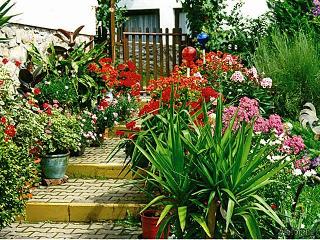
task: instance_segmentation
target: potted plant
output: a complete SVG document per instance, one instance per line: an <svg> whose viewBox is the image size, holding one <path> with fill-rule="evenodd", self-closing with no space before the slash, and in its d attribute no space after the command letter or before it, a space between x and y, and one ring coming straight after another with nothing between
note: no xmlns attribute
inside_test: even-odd
<svg viewBox="0 0 320 240"><path fill-rule="evenodd" d="M145 239L156 239L159 231L160 225L159 221L161 212L162 211L150 209L144 211L140 214L141 218L142 230L142 237ZM168 225L166 232L164 230L161 234L160 238L163 239L167 239L169 234L170 229Z"/></svg>
<svg viewBox="0 0 320 240"><path fill-rule="evenodd" d="M48 179L58 179L64 177L68 162L70 151L76 151L80 150L81 142L81 127L76 117L70 114L63 113L61 110L53 108L48 107L45 112L41 113L42 120L46 125L44 132L41 138L42 155L43 155L41 163L43 176Z"/></svg>

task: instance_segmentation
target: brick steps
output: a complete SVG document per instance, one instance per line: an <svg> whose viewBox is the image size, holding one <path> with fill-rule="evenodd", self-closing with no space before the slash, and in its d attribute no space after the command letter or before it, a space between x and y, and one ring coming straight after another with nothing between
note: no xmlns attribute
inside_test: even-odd
<svg viewBox="0 0 320 240"><path fill-rule="evenodd" d="M144 205L145 200L139 192L138 187L132 185L132 181L124 179L101 180L91 179L71 179L66 183L59 186L41 187L33 191L33 198L28 201L26 208L26 213L24 220L31 222L51 221L70 222L84 222L110 220L117 220L126 218L128 214L133 215L137 215Z"/></svg>

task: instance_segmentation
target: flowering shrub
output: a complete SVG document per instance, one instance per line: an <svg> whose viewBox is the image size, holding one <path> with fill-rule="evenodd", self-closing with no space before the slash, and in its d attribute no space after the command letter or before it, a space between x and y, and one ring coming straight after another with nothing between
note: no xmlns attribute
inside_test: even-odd
<svg viewBox="0 0 320 240"><path fill-rule="evenodd" d="M97 120L97 116L94 114L88 111L84 111L78 115L77 119L79 120L81 129L81 145L82 147L89 146L93 141L97 140L96 126Z"/></svg>
<svg viewBox="0 0 320 240"><path fill-rule="evenodd" d="M210 52L206 54L206 62L204 65L202 59L197 60L195 63L191 64L191 75L199 76L207 80L206 84L216 90L217 90L223 94L224 98L227 102L238 100L242 97L246 96L258 100L259 104L263 114L271 113L273 108L272 93L272 79L264 77L257 72L256 68L246 68L240 61L238 56L219 52ZM178 76L185 75L186 71L186 66L184 65L175 68L175 72Z"/></svg>
<svg viewBox="0 0 320 240"><path fill-rule="evenodd" d="M112 60L109 58L101 58L97 63L93 62L88 65L88 70L95 78L102 94L106 90L113 90L113 94L125 94L130 93L131 96L136 96L140 95L140 86L141 76L136 71L136 66L130 61L123 64L118 64L115 68L111 64Z"/></svg>
<svg viewBox="0 0 320 240"><path fill-rule="evenodd" d="M2 66L0 69L0 142L0 190L1 194L0 203L0 229L14 221L16 216L23 213L25 201L31 196L30 192L30 188L38 181L36 164L38 163L37 152L32 152L32 147L37 140L35 136L41 127L36 123L37 115L23 106L26 104L19 99L14 98L12 94L12 81L7 71Z"/></svg>

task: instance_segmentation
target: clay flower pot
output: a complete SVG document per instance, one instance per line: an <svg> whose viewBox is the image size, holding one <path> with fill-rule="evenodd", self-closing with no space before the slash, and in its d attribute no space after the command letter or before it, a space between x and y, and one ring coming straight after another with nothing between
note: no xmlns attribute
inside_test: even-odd
<svg viewBox="0 0 320 240"><path fill-rule="evenodd" d="M146 210L141 214L142 232L142 238L147 239L155 239L157 235L159 228L160 223L157 227L157 223L159 219L159 216L157 216L159 212L160 211L154 210ZM161 234L160 239L167 239L169 234L170 229L168 227L167 231L165 231Z"/></svg>

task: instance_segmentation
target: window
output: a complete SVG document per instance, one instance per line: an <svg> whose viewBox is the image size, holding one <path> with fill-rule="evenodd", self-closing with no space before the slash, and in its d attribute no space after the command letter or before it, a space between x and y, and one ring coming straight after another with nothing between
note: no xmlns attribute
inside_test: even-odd
<svg viewBox="0 0 320 240"><path fill-rule="evenodd" d="M150 32L158 31L160 27L160 22L159 11L158 9L154 10L155 9L151 10L129 10L127 14L128 18L128 20L125 24L125 28L129 31L140 31L145 32L148 27Z"/></svg>
<svg viewBox="0 0 320 240"><path fill-rule="evenodd" d="M182 12L182 9L175 9L175 28L180 28L182 29L182 33L188 33L186 34L190 33L190 32L187 25L188 23L187 17L185 12Z"/></svg>

